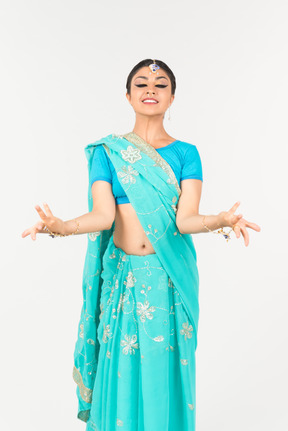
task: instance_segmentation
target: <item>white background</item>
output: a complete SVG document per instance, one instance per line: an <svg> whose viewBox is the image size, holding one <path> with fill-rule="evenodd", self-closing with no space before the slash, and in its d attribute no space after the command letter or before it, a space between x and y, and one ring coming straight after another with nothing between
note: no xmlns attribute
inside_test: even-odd
<svg viewBox="0 0 288 431"><path fill-rule="evenodd" d="M87 212L88 177L84 146L111 133L125 133L133 129L135 114L125 97L127 76L136 63L146 58L155 58L166 62L176 75L176 96L171 109L171 121L165 116L165 129L174 138L195 144L201 156L204 180L199 214L218 214L240 200L239 212L262 228L260 234L249 229L250 243L248 247L233 234L228 244L222 236L209 233L192 235L197 251L200 279L200 314L197 355L197 431L286 431L288 427L287 402L287 160L288 69L287 54L287 29L288 7L286 1L161 1L76 1L2 0L0 8L1 74L1 349L1 430L85 430L85 424L77 419L76 385L72 379L73 355L82 302L82 273L87 241L87 235L52 239L45 235L38 235L36 243L20 234L39 219L34 205L47 202L56 216L67 220Z"/></svg>

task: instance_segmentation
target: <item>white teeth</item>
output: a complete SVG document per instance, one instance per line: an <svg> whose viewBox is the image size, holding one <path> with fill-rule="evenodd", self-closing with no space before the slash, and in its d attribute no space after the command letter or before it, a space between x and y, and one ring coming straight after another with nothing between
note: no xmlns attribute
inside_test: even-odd
<svg viewBox="0 0 288 431"><path fill-rule="evenodd" d="M158 103L156 101L150 100L144 100L143 103Z"/></svg>

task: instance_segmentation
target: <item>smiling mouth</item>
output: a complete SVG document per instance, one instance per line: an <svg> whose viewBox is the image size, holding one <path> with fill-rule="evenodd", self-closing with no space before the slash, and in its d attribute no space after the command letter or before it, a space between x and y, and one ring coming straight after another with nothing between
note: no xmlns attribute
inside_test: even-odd
<svg viewBox="0 0 288 431"><path fill-rule="evenodd" d="M159 102L157 101L144 100L143 102L142 100L142 103L147 104L156 104Z"/></svg>

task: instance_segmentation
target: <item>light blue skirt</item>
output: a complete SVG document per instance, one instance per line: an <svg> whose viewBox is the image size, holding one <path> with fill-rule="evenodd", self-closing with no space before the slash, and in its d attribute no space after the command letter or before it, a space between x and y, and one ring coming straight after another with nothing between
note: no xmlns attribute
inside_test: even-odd
<svg viewBox="0 0 288 431"><path fill-rule="evenodd" d="M100 345L98 366L94 384L90 415L87 425L86 431L194 431L196 407L195 392L195 336L193 328L182 303L179 294L155 253L142 256L127 254L120 248L115 246L112 234L103 258L102 286L100 303L101 311L97 334Z"/></svg>

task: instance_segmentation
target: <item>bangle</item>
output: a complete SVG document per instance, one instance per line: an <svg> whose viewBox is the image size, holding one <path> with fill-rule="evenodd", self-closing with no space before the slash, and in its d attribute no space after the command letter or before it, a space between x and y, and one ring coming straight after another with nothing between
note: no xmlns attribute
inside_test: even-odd
<svg viewBox="0 0 288 431"><path fill-rule="evenodd" d="M75 235L79 230L80 226L79 222L75 219L74 220L77 226L76 230L74 232L67 234L56 233L49 230L49 228L45 225L43 228L44 231L48 232L50 237L54 238L55 237L64 237L72 235Z"/></svg>
<svg viewBox="0 0 288 431"><path fill-rule="evenodd" d="M203 216L202 223L205 228L210 232L211 232L215 234L222 234L226 240L226 242L231 239L230 234L230 233L233 229L231 228L229 232L226 233L223 229L224 228L220 228L217 232L215 232L211 230L204 224L204 220L206 216Z"/></svg>

